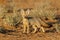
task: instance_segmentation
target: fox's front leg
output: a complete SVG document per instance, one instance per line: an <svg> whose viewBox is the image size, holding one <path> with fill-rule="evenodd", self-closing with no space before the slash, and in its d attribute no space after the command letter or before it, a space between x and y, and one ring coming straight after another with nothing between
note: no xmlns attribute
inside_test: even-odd
<svg viewBox="0 0 60 40"><path fill-rule="evenodd" d="M29 25L27 25L27 33L29 33Z"/></svg>
<svg viewBox="0 0 60 40"><path fill-rule="evenodd" d="M25 22L23 25L23 33L29 33L29 24Z"/></svg>
<svg viewBox="0 0 60 40"><path fill-rule="evenodd" d="M25 27L23 29L23 33L29 33L29 26L27 25L22 26Z"/></svg>
<svg viewBox="0 0 60 40"><path fill-rule="evenodd" d="M26 24L26 28L27 28L26 32L29 33L29 24L28 19L25 24Z"/></svg>
<svg viewBox="0 0 60 40"><path fill-rule="evenodd" d="M23 24L23 33L26 33L26 26L27 25Z"/></svg>

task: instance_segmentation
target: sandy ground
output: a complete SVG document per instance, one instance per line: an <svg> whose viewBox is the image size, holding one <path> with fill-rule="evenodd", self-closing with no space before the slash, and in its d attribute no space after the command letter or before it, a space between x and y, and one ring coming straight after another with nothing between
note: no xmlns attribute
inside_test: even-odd
<svg viewBox="0 0 60 40"><path fill-rule="evenodd" d="M30 34L23 34L20 30L16 32L12 32L4 34L0 33L0 40L60 40L60 33L52 32L54 33L48 32L50 33L43 33L39 32L34 34L28 33ZM59 10L57 12L59 15L60 13L60 0L49 0L53 2L52 3L54 7L59 8ZM3 4L5 5L5 3L4 0L0 0L0 4ZM24 6L25 8L25 5ZM19 7L20 7L20 6L19 5ZM4 2L4 3L3 3L3 2Z"/></svg>
<svg viewBox="0 0 60 40"><path fill-rule="evenodd" d="M0 40L60 40L60 33L42 33L30 34L26 35L28 34L20 34L20 32L18 36L18 34L14 35L1 34L0 35Z"/></svg>
<svg viewBox="0 0 60 40"><path fill-rule="evenodd" d="M44 33L40 32L33 34L32 33L26 34L21 33L21 31L16 31L18 32L12 32L4 34L0 33L0 40L60 40L60 33L54 32Z"/></svg>

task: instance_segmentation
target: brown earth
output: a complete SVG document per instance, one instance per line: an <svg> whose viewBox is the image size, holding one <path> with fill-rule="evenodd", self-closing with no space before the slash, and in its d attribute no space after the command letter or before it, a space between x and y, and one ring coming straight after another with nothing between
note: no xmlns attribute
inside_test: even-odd
<svg viewBox="0 0 60 40"><path fill-rule="evenodd" d="M31 8L31 7L33 8L37 5L35 4L39 4L43 1L46 1L46 0L13 0L12 3L14 3L17 7L24 8ZM47 0L48 1L50 1L52 5L53 6L59 8L60 8L60 0ZM0 0L0 4L5 5L9 4L8 3L8 1L6 0Z"/></svg>
<svg viewBox="0 0 60 40"><path fill-rule="evenodd" d="M56 33L56 32L52 33L50 31L49 33L41 33L41 32L38 32L39 33L31 34L30 32L29 34L23 34L23 33L22 34L20 29L17 32L10 32L5 34L0 33L0 40L60 40L60 33ZM16 5L15 6L17 6L18 8L35 8L35 7L37 4L40 3L41 1L44 1L44 0L14 0ZM52 6L58 8L57 13L60 14L60 0L48 0L52 2ZM1 5L7 5L7 3L6 0L0 0L0 3ZM36 5L35 5L36 4Z"/></svg>
<svg viewBox="0 0 60 40"><path fill-rule="evenodd" d="M11 33L7 34L1 34L0 32L0 40L60 40L60 33L41 33L29 34L23 34L19 32L14 32L16 33L13 33L9 34Z"/></svg>

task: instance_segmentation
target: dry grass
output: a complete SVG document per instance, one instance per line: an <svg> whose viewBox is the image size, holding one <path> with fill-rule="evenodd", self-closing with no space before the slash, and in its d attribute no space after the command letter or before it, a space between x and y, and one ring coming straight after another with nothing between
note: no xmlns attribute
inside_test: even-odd
<svg viewBox="0 0 60 40"><path fill-rule="evenodd" d="M48 28L50 24L48 25L48 23L53 23L53 22L56 22L55 16L56 17L56 9L54 7L53 8L50 1L44 1L44 3L43 2L41 2L41 5L40 4L36 6L36 8L35 9L30 10L30 14L26 16L26 17L31 17L31 19L30 18L29 19L28 18L26 18L35 30L36 32L37 28L40 28L43 27L44 28L47 27ZM15 10L13 10L13 7L10 8L10 7L2 8L2 7L0 7L0 11L1 13L0 13L0 17L3 18L3 22L4 22L4 24L7 24L11 26L15 26L18 25L24 19L23 17L25 17L25 16L22 16L21 11L19 11L15 9ZM25 21L23 25L26 23ZM27 24L29 25L28 23ZM5 10L3 11L3 10ZM29 11L27 10L27 11ZM37 26L35 27L35 26ZM52 24L53 25L53 24ZM57 25L58 26L58 25ZM24 26L23 27L24 27ZM34 26L34 27L33 26ZM44 30L44 29L43 29ZM57 29L56 29L57 30ZM43 32L44 32L44 31Z"/></svg>

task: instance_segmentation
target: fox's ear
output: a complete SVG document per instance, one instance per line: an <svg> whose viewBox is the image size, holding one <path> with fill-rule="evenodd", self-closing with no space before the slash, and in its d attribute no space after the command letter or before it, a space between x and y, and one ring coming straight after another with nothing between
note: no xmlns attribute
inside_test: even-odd
<svg viewBox="0 0 60 40"><path fill-rule="evenodd" d="M29 15L30 11L30 9L27 9L26 12L27 15Z"/></svg>
<svg viewBox="0 0 60 40"><path fill-rule="evenodd" d="M22 8L20 12L21 12L22 15L24 12L24 10Z"/></svg>

